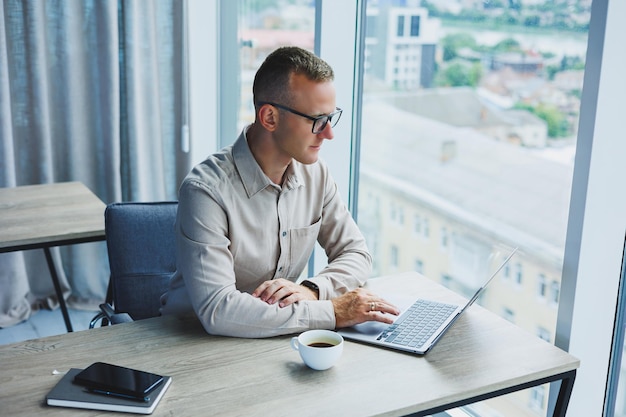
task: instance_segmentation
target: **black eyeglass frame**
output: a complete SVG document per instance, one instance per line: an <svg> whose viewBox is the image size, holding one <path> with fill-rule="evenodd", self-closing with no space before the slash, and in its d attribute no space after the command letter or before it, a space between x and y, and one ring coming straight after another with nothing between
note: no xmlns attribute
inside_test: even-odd
<svg viewBox="0 0 626 417"><path fill-rule="evenodd" d="M256 104L260 106L267 104L271 105L294 114L308 119L313 121L312 130L312 134L318 134L322 132L330 121L332 129L338 122L342 114L343 110L337 107L335 111L327 115L323 115L315 117L302 113L296 110L286 106L277 103L264 101L261 101ZM327 119L322 123L322 127L316 131L315 129L314 129L318 121L323 119ZM337 118L333 121L333 117L337 116Z"/></svg>

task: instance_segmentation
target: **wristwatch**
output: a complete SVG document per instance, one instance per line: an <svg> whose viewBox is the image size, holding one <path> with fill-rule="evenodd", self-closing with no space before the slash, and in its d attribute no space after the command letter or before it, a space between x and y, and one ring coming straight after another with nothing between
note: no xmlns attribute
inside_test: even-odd
<svg viewBox="0 0 626 417"><path fill-rule="evenodd" d="M311 281L307 280L306 280L301 283L302 287L303 286L310 289L316 293L319 298L319 289L318 285Z"/></svg>

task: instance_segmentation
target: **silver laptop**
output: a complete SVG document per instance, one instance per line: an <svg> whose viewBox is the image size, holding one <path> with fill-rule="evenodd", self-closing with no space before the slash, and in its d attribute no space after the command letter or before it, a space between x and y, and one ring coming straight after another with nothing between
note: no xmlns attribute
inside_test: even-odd
<svg viewBox="0 0 626 417"><path fill-rule="evenodd" d="M413 300L410 305L391 325L378 322L368 322L342 329L338 331L344 338L418 354L425 354L434 346L460 316L465 311L475 302L486 287L498 273L508 262L519 248L515 248L489 278L474 294L465 305L461 306L422 299Z"/></svg>

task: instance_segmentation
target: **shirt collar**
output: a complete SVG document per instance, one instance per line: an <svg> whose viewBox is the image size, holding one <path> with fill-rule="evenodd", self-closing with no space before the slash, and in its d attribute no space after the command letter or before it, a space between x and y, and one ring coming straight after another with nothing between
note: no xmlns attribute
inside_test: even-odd
<svg viewBox="0 0 626 417"><path fill-rule="evenodd" d="M269 186L274 185L262 170L256 161L248 145L246 134L248 126L242 132L236 141L233 145L233 159L236 167L242 179L243 185L249 198ZM292 162L288 167L285 174L284 188L290 189L294 189L305 185L300 181L302 165L293 159Z"/></svg>
<svg viewBox="0 0 626 417"><path fill-rule="evenodd" d="M300 180L301 176L302 165L298 162L292 159L292 162L287 168L285 175L284 188L292 190L304 185Z"/></svg>

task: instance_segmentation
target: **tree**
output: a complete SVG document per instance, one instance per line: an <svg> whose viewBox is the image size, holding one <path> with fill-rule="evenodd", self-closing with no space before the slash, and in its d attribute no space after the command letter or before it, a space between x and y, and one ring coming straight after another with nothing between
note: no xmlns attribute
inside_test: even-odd
<svg viewBox="0 0 626 417"><path fill-rule="evenodd" d="M553 105L541 103L534 107L530 105L522 103L517 103L515 108L529 111L546 122L548 129L548 136L552 138L563 137L567 136L569 132L569 126L565 115Z"/></svg>
<svg viewBox="0 0 626 417"><path fill-rule="evenodd" d="M518 41L513 38L506 38L494 45L493 50L495 52L520 52L522 49Z"/></svg>
<svg viewBox="0 0 626 417"><path fill-rule="evenodd" d="M453 87L469 86L474 87L478 84L482 75L482 67L478 62L470 65L460 62L454 62L438 73L436 83L438 86Z"/></svg>
<svg viewBox="0 0 626 417"><path fill-rule="evenodd" d="M475 50L477 49L477 43L474 37L467 33L458 33L445 36L441 41L442 48L443 52L443 61L450 61L454 59L458 56L458 50L462 48L469 48Z"/></svg>
<svg viewBox="0 0 626 417"><path fill-rule="evenodd" d="M568 126L565 117L555 106L543 104L540 104L534 109L537 116L546 121L548 128L548 136L554 138L567 136L568 130Z"/></svg>

